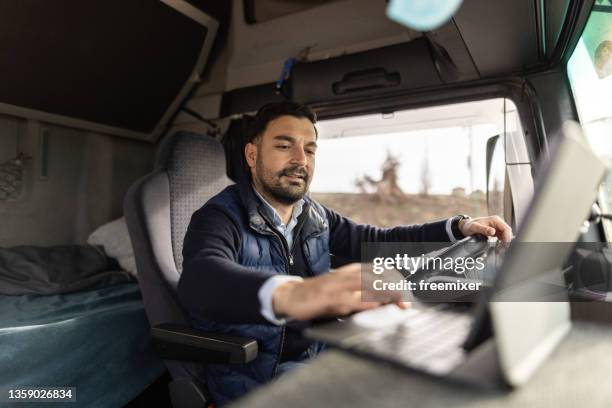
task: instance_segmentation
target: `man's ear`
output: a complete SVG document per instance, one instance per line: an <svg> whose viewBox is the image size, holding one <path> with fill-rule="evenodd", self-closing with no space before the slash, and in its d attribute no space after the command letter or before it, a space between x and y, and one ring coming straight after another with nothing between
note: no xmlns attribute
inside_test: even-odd
<svg viewBox="0 0 612 408"><path fill-rule="evenodd" d="M256 164L257 156L257 147L254 143L250 142L245 145L244 153L249 168L255 168Z"/></svg>

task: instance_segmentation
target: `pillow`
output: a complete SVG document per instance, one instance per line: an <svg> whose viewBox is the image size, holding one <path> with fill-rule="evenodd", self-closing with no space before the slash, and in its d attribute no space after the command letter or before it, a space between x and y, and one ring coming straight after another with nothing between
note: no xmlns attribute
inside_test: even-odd
<svg viewBox="0 0 612 408"><path fill-rule="evenodd" d="M122 217L101 226L97 229L88 237L87 242L90 245L103 247L104 251L108 257L116 259L122 269L130 273L135 278L137 278L137 273L133 250L130 240L125 219L126 218Z"/></svg>
<svg viewBox="0 0 612 408"><path fill-rule="evenodd" d="M29 294L44 295L62 294L85 290L92 288L99 288L132 281L130 273L118 270L116 262L107 256L99 247L79 245L65 245L61 246L40 247L36 246L19 246L8 248L0 248L0 295L16 296Z"/></svg>

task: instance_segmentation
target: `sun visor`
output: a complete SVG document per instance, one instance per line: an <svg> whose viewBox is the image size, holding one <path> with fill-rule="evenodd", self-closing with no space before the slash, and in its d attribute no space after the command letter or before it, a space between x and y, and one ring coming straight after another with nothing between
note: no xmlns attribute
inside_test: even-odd
<svg viewBox="0 0 612 408"><path fill-rule="evenodd" d="M443 84L437 68L429 41L425 38L419 38L409 42L317 61L294 64L290 78L291 99L304 103L316 103L349 99L359 99L391 93L435 86Z"/></svg>
<svg viewBox="0 0 612 408"><path fill-rule="evenodd" d="M0 29L0 51L4 56L0 61L0 112L103 133L154 141L160 135L182 101L197 82L204 67L219 24L210 16L184 0L140 1L104 1L92 2L77 0L45 1L31 0L3 1Z"/></svg>

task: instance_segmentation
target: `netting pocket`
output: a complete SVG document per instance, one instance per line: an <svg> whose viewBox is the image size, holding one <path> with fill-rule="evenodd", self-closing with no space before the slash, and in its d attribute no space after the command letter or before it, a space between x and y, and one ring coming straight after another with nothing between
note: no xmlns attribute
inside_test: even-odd
<svg viewBox="0 0 612 408"><path fill-rule="evenodd" d="M20 158L15 158L0 164L0 201L11 200L17 200L21 195L23 191L23 184L24 175L23 160Z"/></svg>

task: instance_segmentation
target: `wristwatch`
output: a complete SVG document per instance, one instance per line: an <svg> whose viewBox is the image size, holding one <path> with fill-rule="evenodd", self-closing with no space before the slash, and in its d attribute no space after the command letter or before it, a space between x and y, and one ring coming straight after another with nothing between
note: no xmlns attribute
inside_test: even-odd
<svg viewBox="0 0 612 408"><path fill-rule="evenodd" d="M458 215L454 217L453 221L451 223L451 231L455 238L457 239L461 239L466 237L461 231L459 228L459 222L462 220L469 220L471 217L467 215Z"/></svg>

